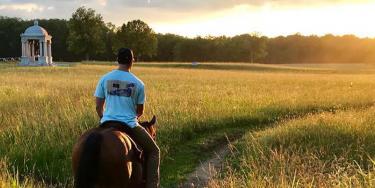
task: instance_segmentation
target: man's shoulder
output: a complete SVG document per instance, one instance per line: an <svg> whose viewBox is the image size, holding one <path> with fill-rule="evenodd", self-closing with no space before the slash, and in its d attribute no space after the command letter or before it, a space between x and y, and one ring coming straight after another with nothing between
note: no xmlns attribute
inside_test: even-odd
<svg viewBox="0 0 375 188"><path fill-rule="evenodd" d="M131 74L133 78L137 83L138 84L142 86L144 86L144 82L139 78L135 75L133 74Z"/></svg>
<svg viewBox="0 0 375 188"><path fill-rule="evenodd" d="M144 87L144 82L135 75L133 73L125 72L121 72L114 70L112 71L111 71L102 76L101 81L113 80L118 80L130 82L134 83L143 87Z"/></svg>
<svg viewBox="0 0 375 188"><path fill-rule="evenodd" d="M108 79L112 79L110 78L116 75L116 71L114 70L112 71L111 71L103 75L101 78L103 80Z"/></svg>

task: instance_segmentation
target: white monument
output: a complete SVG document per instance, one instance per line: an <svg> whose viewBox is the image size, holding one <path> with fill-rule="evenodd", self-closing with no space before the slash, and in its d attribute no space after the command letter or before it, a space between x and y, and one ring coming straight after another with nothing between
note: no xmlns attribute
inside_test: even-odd
<svg viewBox="0 0 375 188"><path fill-rule="evenodd" d="M34 21L34 26L28 27L25 32L21 34L22 50L22 54L21 61L20 65L27 66L52 66L53 64L52 60L51 45L51 37L44 28L38 26L38 21Z"/></svg>

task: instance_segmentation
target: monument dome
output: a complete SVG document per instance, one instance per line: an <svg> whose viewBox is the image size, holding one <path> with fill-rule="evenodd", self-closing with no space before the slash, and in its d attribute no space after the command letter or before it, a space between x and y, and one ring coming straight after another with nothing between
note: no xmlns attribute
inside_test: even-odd
<svg viewBox="0 0 375 188"><path fill-rule="evenodd" d="M43 28L38 25L38 21L34 21L34 25L30 27L28 27L25 31L23 35L26 36L48 36L48 32Z"/></svg>

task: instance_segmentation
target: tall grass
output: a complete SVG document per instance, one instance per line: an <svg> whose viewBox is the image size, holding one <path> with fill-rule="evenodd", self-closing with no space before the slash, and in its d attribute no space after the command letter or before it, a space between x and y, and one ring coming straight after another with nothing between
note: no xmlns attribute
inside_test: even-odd
<svg viewBox="0 0 375 188"><path fill-rule="evenodd" d="M371 187L375 186L375 115L375 107L364 110L357 110L353 109L335 113L322 113L278 123L273 127L262 131L246 134L243 139L236 143L232 154L227 161L225 171L221 176L225 177L224 180L217 179L212 181L210 187L253 187L257 186L268 187Z"/></svg>
<svg viewBox="0 0 375 188"><path fill-rule="evenodd" d="M132 70L145 82L147 99L145 119L155 114L158 118L158 142L162 150L161 181L163 186L174 187L203 159L209 156L211 150L221 145L224 134L240 135L250 130L255 131L284 118L301 116L312 113L352 108L361 108L371 105L374 101L373 97L375 80L372 74L344 73L329 74L325 71L316 70L306 71L284 71L284 69L253 69L247 67L247 71L173 68L163 67L136 67ZM0 159L5 160L7 172L14 178L17 171L19 179L32 178L34 182L42 182L46 186L70 186L72 182L70 158L72 147L78 137L89 128L97 126L99 120L95 113L93 93L96 83L102 75L116 66L94 65L79 65L70 67L26 67L4 66L0 67Z"/></svg>

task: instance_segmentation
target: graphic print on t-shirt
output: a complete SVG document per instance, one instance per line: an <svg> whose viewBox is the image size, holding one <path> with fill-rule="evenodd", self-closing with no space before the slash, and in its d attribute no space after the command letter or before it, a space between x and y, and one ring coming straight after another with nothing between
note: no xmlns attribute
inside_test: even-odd
<svg viewBox="0 0 375 188"><path fill-rule="evenodd" d="M130 97L134 95L135 89L135 84L130 82L118 80L108 80L107 83L107 93L110 95L121 96L126 97Z"/></svg>

